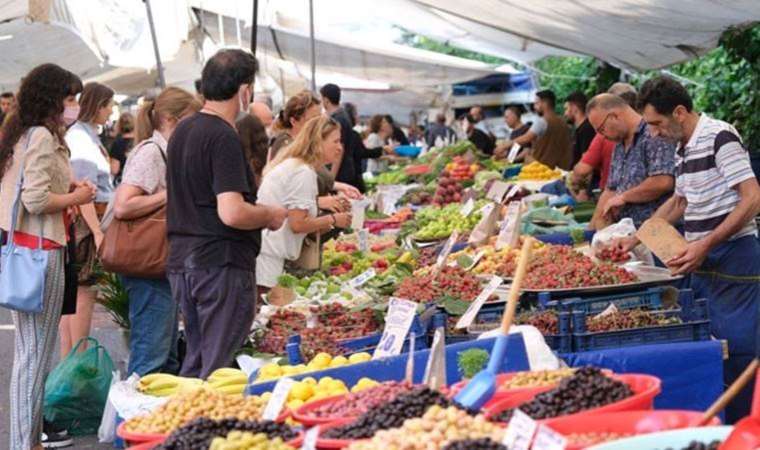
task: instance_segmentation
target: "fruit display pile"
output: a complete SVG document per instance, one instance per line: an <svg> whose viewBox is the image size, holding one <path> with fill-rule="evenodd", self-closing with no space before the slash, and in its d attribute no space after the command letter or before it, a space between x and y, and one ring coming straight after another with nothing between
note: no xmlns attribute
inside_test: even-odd
<svg viewBox="0 0 760 450"><path fill-rule="evenodd" d="M197 418L204 417L217 420L232 418L249 421L254 421L260 419L261 412L271 396L267 393L260 396L248 396L226 395L209 388L199 388L192 391L175 394L165 403L157 408L149 414L132 418L125 423L126 431L134 433L167 434Z"/></svg>
<svg viewBox="0 0 760 450"><path fill-rule="evenodd" d="M280 354L284 353L288 338L293 335L302 334L302 353L304 358L310 359L320 352L326 352L337 355L345 353L339 344L339 340L366 336L379 330L380 326L372 311L368 309L353 312L348 308L338 303L332 303L311 307L310 314L317 319L313 328L307 328L307 316L291 309L283 308L278 309L270 318L266 330L258 344L258 351L275 354Z"/></svg>
<svg viewBox="0 0 760 450"><path fill-rule="evenodd" d="M513 249L508 246L498 250L496 250L494 246L490 245L478 250L483 252L483 256L472 271L477 274L483 274L496 275L507 278L514 276L520 251L517 249Z"/></svg>
<svg viewBox="0 0 760 450"><path fill-rule="evenodd" d="M191 390L200 386L203 384L203 380L195 378L189 378L177 376L171 374L159 373L154 373L143 376L139 379L137 387L138 391L144 394L159 397L163 397L170 396L182 391Z"/></svg>
<svg viewBox="0 0 760 450"><path fill-rule="evenodd" d="M566 436L568 442L572 445L585 447L632 436L632 434L628 433L600 432L589 432L585 433L572 433Z"/></svg>
<svg viewBox="0 0 760 450"><path fill-rule="evenodd" d="M378 406L361 415L356 421L327 430L323 437L334 439L363 439L373 437L377 431L399 427L404 424L404 420L422 417L431 406L436 405L447 407L451 406L451 401L444 395L439 392L426 388L416 388L409 392L399 395L394 399Z"/></svg>
<svg viewBox="0 0 760 450"><path fill-rule="evenodd" d="M547 311L535 312L528 312L518 315L515 319L516 323L522 325L530 325L535 327L545 336L559 334L559 326L557 313L551 310L545 310Z"/></svg>
<svg viewBox="0 0 760 450"><path fill-rule="evenodd" d="M277 423L270 421L252 421L229 418L218 420L202 417L191 421L185 425L173 431L159 449L164 450L205 450L209 448L209 444L217 438L228 436L230 432L247 432L253 434L260 434L264 441L276 438L286 441L296 438L297 434L289 425Z"/></svg>
<svg viewBox="0 0 760 450"><path fill-rule="evenodd" d="M476 173L480 170L480 166L475 163L469 163L463 156L454 156L452 161L445 166L444 170L441 174L442 177L449 177L456 181L461 181L472 180Z"/></svg>
<svg viewBox="0 0 760 450"><path fill-rule="evenodd" d="M332 368L369 361L372 356L368 353L364 352L352 354L347 358L341 355L333 357L329 354L325 352L320 352L314 356L308 364L290 365L280 365L276 363L270 363L261 367L255 382L260 382L274 380L282 376L290 376Z"/></svg>
<svg viewBox="0 0 760 450"><path fill-rule="evenodd" d="M602 260L616 262L626 262L630 260L630 254L624 251L617 247L608 246L610 247L604 247L597 255L598 258Z"/></svg>
<svg viewBox="0 0 760 450"><path fill-rule="evenodd" d="M402 184L407 183L408 177L403 170L389 170L378 175L374 180L376 184L383 185L387 185Z"/></svg>
<svg viewBox="0 0 760 450"><path fill-rule="evenodd" d="M536 181L551 180L559 178L562 176L562 172L558 169L553 170L549 167L537 161L533 162L523 166L518 176L518 180L531 181Z"/></svg>
<svg viewBox="0 0 760 450"><path fill-rule="evenodd" d="M606 262L595 263L591 258L575 251L571 246L553 245L547 246L547 250L537 253L531 261L524 283L524 287L530 289L558 289L608 285L614 285L630 283L637 281L637 276L614 264Z"/></svg>
<svg viewBox="0 0 760 450"><path fill-rule="evenodd" d="M294 447L289 446L281 438L269 439L266 434L260 433L255 434L248 432L233 431L225 437L218 437L214 439L208 449L211 450L290 450Z"/></svg>
<svg viewBox="0 0 760 450"><path fill-rule="evenodd" d="M394 293L395 297L403 298L420 303L428 303L435 302L445 296L451 297L466 301L471 301L475 299L482 289L480 280L475 276L458 267L445 266L435 278L433 273L404 279Z"/></svg>
<svg viewBox="0 0 760 450"><path fill-rule="evenodd" d="M661 313L656 313L639 309L618 311L612 313L597 317L590 316L586 318L586 324L588 332L599 332L658 326L681 323L680 317L674 316L667 316Z"/></svg>
<svg viewBox="0 0 760 450"><path fill-rule="evenodd" d="M350 393L343 381L328 376L322 378L318 381L312 377L308 377L294 383L288 395L286 404L289 409L294 410L307 403L334 396L339 396ZM352 387L350 392L358 394L365 390L370 389L378 385L379 383L367 377L361 379Z"/></svg>
<svg viewBox="0 0 760 450"><path fill-rule="evenodd" d="M503 389L533 388L538 387L552 386L558 384L561 380L574 375L576 369L566 368L565 369L551 370L528 371L518 372L500 386Z"/></svg>
<svg viewBox="0 0 760 450"><path fill-rule="evenodd" d="M416 218L416 222L418 226L418 231L414 234L414 238L421 241L429 241L447 238L456 230L460 232L466 231L470 231L477 225L480 220L481 216L479 209L482 205L481 202L476 202L476 209L467 217L462 217L460 204L450 204L442 208L430 207L424 208L417 213Z"/></svg>
<svg viewBox="0 0 760 450"><path fill-rule="evenodd" d="M490 439L491 438L481 438L479 439L467 439L451 442L444 447L443 450L508 450L506 446Z"/></svg>
<svg viewBox="0 0 760 450"><path fill-rule="evenodd" d="M451 203L458 203L461 201L462 197L463 186L461 182L442 174L437 187L432 202L434 206L447 205Z"/></svg>
<svg viewBox="0 0 760 450"><path fill-rule="evenodd" d="M488 421L481 415L470 415L466 412L453 406L433 405L421 417L411 418L391 429L374 432L371 440L352 443L347 449L352 450L383 450L391 448L404 449L410 449L445 448L449 443L471 439L481 439L486 438L494 442L501 442L504 435L504 429ZM495 448L490 446L486 447L472 447L459 445L453 448L462 449Z"/></svg>
<svg viewBox="0 0 760 450"><path fill-rule="evenodd" d="M399 395L411 391L412 386L405 382L390 381L352 393L333 402L322 405L318 408L311 411L310 414L317 417L352 417L359 416L380 405L394 399Z"/></svg>
<svg viewBox="0 0 760 450"><path fill-rule="evenodd" d="M627 384L604 375L599 368L585 367L577 370L575 374L560 381L558 387L537 395L534 399L519 406L520 410L536 420L561 416L607 405L624 399L633 395L632 390ZM507 423L511 418L514 409L507 409L492 416L490 420Z"/></svg>

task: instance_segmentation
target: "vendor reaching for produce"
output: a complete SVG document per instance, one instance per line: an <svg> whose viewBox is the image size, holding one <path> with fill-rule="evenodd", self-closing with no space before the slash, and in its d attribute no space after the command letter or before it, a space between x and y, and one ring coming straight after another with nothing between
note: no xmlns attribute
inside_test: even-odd
<svg viewBox="0 0 760 450"><path fill-rule="evenodd" d="M277 285L277 278L283 273L285 260L296 261L301 253L305 236L310 233L330 231L333 227L346 228L351 224L351 213L335 213L318 217L317 198L317 170L328 162L336 160L341 151L340 125L332 119L324 116L319 116L308 121L293 143L280 151L275 159L265 168L263 181L258 193L259 199L262 203L284 206L288 211L284 226L275 231L267 230L262 233L262 247L256 263L256 277L260 292Z"/></svg>
<svg viewBox="0 0 760 450"><path fill-rule="evenodd" d="M650 135L647 131L647 125L640 115L619 96L605 93L592 98L587 107L588 118L594 129L608 139L617 143L613 153L609 179L598 204L606 220L613 221L627 217L631 218L637 226L650 217L658 207L664 203L673 190L674 182L674 145L659 137Z"/></svg>
<svg viewBox="0 0 760 450"><path fill-rule="evenodd" d="M708 298L711 323L711 332L716 338L728 340L729 359L724 363L724 380L729 385L760 350L760 244L754 219L760 212L760 187L751 167L749 155L734 127L727 123L693 111L692 100L685 88L671 78L660 77L647 81L642 87L640 101L650 132L677 143L675 194L653 214L674 224L683 218L686 240L690 242L682 254L665 263L677 274L691 274L691 286L697 298ZM748 414L753 383L751 381L726 410L727 423L731 423ZM621 244L625 250L631 249L637 242L632 237Z"/></svg>

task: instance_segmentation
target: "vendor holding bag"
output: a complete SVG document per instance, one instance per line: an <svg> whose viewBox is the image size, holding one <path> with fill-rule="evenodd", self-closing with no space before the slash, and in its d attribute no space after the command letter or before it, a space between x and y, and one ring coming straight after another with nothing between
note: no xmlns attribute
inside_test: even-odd
<svg viewBox="0 0 760 450"><path fill-rule="evenodd" d="M669 77L658 77L645 82L640 93L640 102L650 133L661 136L677 144L675 193L653 214L674 224L683 218L685 237L689 243L683 252L665 263L675 274L691 274L691 285L696 297L708 299L712 336L728 341L729 359L724 362L724 382L731 384L760 351L760 244L754 219L760 211L760 187L751 167L749 154L734 126L694 111L691 97L681 84ZM726 423L733 423L749 413L754 382L750 382L726 409ZM623 242L623 250L631 249L637 242L634 237Z"/></svg>
<svg viewBox="0 0 760 450"><path fill-rule="evenodd" d="M15 328L15 347L12 377L10 381L10 441L8 449L41 449L43 430L43 402L45 382L52 362L64 297L64 255L67 238L68 209L91 202L96 196L95 187L86 182L72 183L69 162L69 152L63 134L66 126L76 120L79 107L75 96L82 91L82 83L76 75L53 64L45 64L35 68L24 77L18 95L18 108L4 123L0 145L0 228L9 233L8 243L2 247L2 263L0 275L0 306L11 308ZM71 439L46 431L45 444L70 445Z"/></svg>
<svg viewBox="0 0 760 450"><path fill-rule="evenodd" d="M256 263L256 277L259 293L264 293L276 285L278 277L283 273L286 260L311 259L301 255L304 248L304 239L308 233L326 232L334 228L346 228L350 226L352 218L350 213L342 212L319 216L317 202L318 193L317 178L317 171L326 164L339 160L342 152L340 125L329 117L319 116L308 121L298 135L293 143L281 150L273 161L265 167L263 180L258 192L258 199L262 204L283 206L289 211L284 225L276 231L266 230L262 231L262 247ZM316 246L311 246L309 250L319 252L318 241Z"/></svg>
<svg viewBox="0 0 760 450"><path fill-rule="evenodd" d="M122 182L116 191L113 208L114 218L119 221L134 220L147 216L166 206L166 153L167 143L179 121L200 110L202 106L192 94L176 87L167 87L153 100L146 100L142 105L137 117L136 133L139 143L130 153L122 177ZM170 285L165 275L150 278L140 275L140 269L147 273L151 268L131 267L130 274L119 274L129 296L130 343L129 374L136 373L142 376L155 372L177 373L179 369L177 354L178 304L172 299ZM134 239L166 239L166 221L156 225L162 227L162 233L146 233L142 236L118 235L117 239L130 239L128 243L110 242L112 234L106 230L105 248L114 248L118 254L119 244L136 247ZM148 248L166 247L165 242L148 243Z"/></svg>

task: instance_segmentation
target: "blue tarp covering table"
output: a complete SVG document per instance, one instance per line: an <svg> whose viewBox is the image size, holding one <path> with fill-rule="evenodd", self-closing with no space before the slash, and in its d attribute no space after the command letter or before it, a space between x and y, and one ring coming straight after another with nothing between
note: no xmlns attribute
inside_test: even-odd
<svg viewBox="0 0 760 450"><path fill-rule="evenodd" d="M699 341L693 342L637 346L567 354L561 356L571 366L594 365L610 369L619 373L640 373L653 375L662 379L662 392L655 398L655 409L677 409L706 410L723 391L722 344L718 341Z"/></svg>

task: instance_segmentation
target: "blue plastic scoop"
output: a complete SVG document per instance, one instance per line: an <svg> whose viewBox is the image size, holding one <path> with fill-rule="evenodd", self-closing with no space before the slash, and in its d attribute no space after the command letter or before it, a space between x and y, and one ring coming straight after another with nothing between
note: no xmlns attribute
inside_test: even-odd
<svg viewBox="0 0 760 450"><path fill-rule="evenodd" d="M511 285L508 298L501 325L501 334L497 336L491 352L487 367L474 376L466 386L455 396L454 401L467 408L480 409L494 394L496 387L496 378L505 356L508 340L508 333L514 318L517 305L520 296L521 286L526 273L534 241L532 237L527 237L524 241L513 281Z"/></svg>

